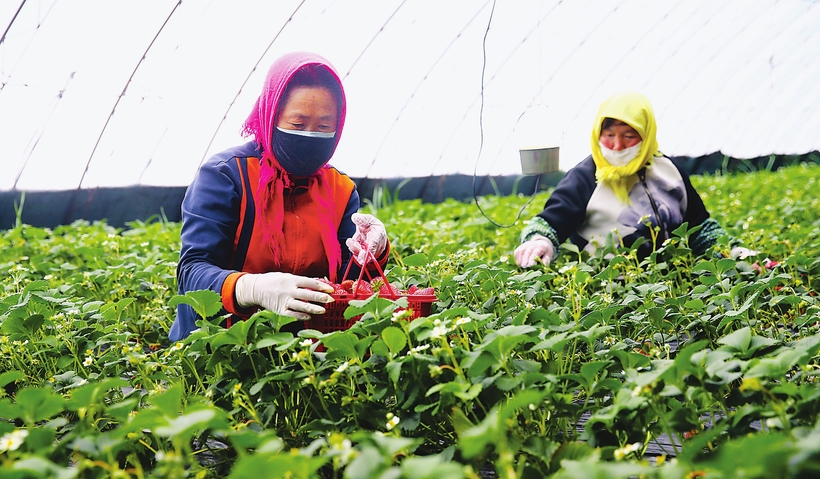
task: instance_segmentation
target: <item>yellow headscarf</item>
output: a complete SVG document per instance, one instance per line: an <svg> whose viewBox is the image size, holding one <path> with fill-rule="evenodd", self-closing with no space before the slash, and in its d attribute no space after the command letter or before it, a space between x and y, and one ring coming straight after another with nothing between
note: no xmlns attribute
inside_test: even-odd
<svg viewBox="0 0 820 479"><path fill-rule="evenodd" d="M657 126L650 102L643 94L635 92L626 92L612 96L601 104L593 127L591 141L592 155L596 168L596 179L599 183L604 182L610 186L622 202L629 204L628 188L629 179L645 166L651 165L654 157L660 154L656 137ZM604 158L599 144L603 121L606 117L624 122L636 130L642 139L641 147L637 156L627 164L622 166L613 166Z"/></svg>

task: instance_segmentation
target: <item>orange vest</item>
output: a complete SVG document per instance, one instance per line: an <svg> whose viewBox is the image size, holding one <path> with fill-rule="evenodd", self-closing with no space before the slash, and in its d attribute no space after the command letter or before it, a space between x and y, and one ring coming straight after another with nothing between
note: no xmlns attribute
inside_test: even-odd
<svg viewBox="0 0 820 479"><path fill-rule="evenodd" d="M243 168L242 158L235 158L238 164L243 186L239 223L234 240L234 268L245 273L283 272L310 277L329 277L328 262L320 233L317 206L308 195L306 186L296 186L285 191L283 231L286 244L280 245L282 253L279 265L275 264L270 250L262 241L262 230L256 227L255 215L256 205L261 203L256 196L260 170L260 158L247 157L247 168ZM336 209L335 226L339 228L355 185L351 179L334 168L330 168L325 186L330 189ZM223 305L228 312L247 318L250 312L240 308L234 302L234 292L236 281L243 273L232 273L224 282L221 293Z"/></svg>

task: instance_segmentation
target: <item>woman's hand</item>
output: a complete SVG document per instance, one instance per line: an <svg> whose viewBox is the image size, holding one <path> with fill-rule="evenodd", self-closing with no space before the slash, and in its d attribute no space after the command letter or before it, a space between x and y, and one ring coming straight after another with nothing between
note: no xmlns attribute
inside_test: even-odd
<svg viewBox="0 0 820 479"><path fill-rule="evenodd" d="M367 214L353 213L351 219L356 226L356 231L354 235L346 240L346 244L358 265L363 265L367 260L367 250L373 254L374 259L379 257L384 251L387 245L387 236L385 228L382 222L372 215Z"/></svg>
<svg viewBox="0 0 820 479"><path fill-rule="evenodd" d="M733 247L730 252L731 257L736 260L743 260L747 258L752 256L756 256L759 252L743 247Z"/></svg>
<svg viewBox="0 0 820 479"><path fill-rule="evenodd" d="M312 303L329 303L334 301L330 295L325 293L333 293L333 288L328 284L316 279L280 272L271 272L259 274L244 274L237 280L235 288L235 295L238 305L242 307L258 306L285 316L289 316L302 320L311 320L311 314L323 314L327 311L323 307Z"/></svg>
<svg viewBox="0 0 820 479"><path fill-rule="evenodd" d="M536 259L540 259L545 265L549 265L553 257L554 251L552 241L541 235L534 235L531 239L523 243L515 249L514 254L515 259L518 266L523 268L527 268L532 266L536 263Z"/></svg>

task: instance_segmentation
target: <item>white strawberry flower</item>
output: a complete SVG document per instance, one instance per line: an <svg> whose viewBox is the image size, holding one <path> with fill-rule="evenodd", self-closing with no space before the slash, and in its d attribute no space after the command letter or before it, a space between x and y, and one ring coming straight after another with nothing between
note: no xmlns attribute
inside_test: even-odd
<svg viewBox="0 0 820 479"><path fill-rule="evenodd" d="M15 429L17 430L4 434L0 439L0 452L13 451L18 449L22 445L29 433L28 429Z"/></svg>

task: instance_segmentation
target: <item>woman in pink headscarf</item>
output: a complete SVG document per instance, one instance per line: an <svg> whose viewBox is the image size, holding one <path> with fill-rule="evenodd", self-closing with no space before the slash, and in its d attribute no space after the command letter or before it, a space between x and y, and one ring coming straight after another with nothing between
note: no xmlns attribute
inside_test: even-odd
<svg viewBox="0 0 820 479"><path fill-rule="evenodd" d="M280 58L270 67L264 87L243 127L243 132L251 141L217 154L204 163L187 191L182 204L182 245L177 273L179 293L207 289L220 293L225 312L232 314L226 324L248 317L260 307L305 321L326 311L322 305L332 301L333 287L316 278L326 278L335 283L343 267L351 260L364 264L369 251L383 267L387 260L390 247L383 224L372 215L358 214L359 198L354 181L328 164L338 144L346 114L346 101L341 81L332 65L319 55L297 51ZM184 338L195 329L196 313L188 305L180 305L169 336L174 341Z"/></svg>

